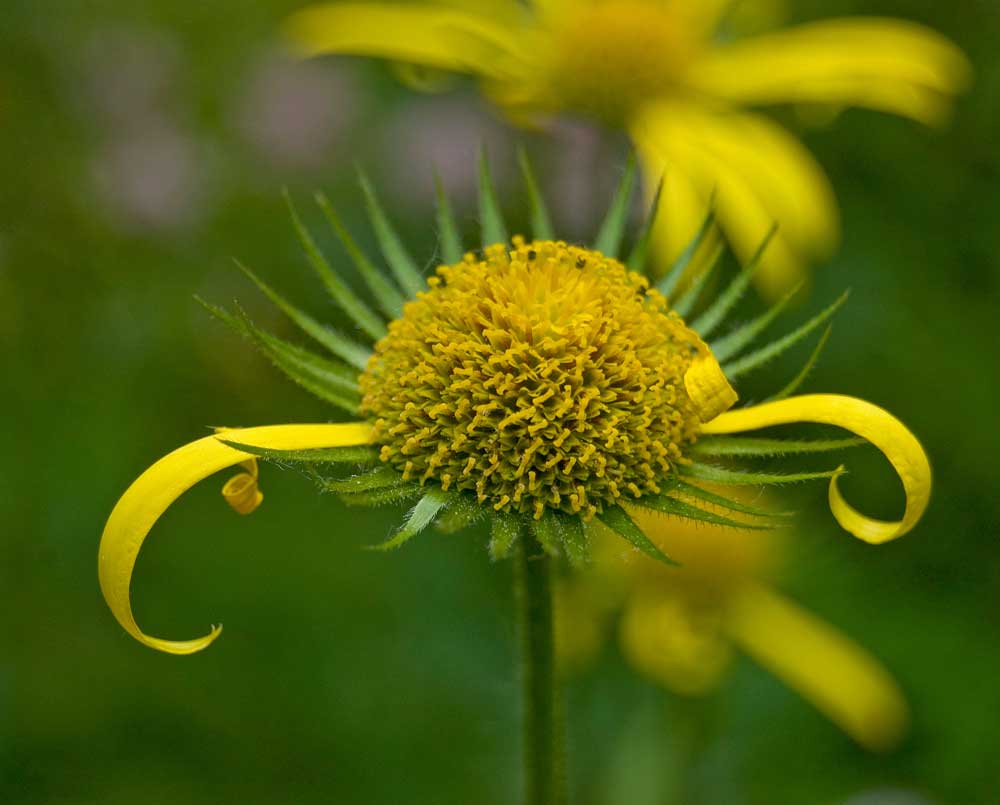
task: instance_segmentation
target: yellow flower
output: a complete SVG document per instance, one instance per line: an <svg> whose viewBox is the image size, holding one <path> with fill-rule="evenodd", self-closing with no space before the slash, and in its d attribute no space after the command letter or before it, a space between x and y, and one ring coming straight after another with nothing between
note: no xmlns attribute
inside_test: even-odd
<svg viewBox="0 0 1000 805"><path fill-rule="evenodd" d="M229 465L246 468L222 490L235 511L247 515L259 505L257 458L305 466L324 488L353 504L415 503L398 532L377 549L397 548L430 525L456 530L482 517L491 518L491 555L503 558L516 545L586 564L592 530L606 526L651 558L672 561L646 534L633 512L651 510L679 518L757 530L773 527L782 518L706 489L703 482L734 486L828 479L832 514L847 531L871 543L885 542L906 533L918 522L928 502L931 480L927 456L911 433L887 412L862 400L836 395L790 396L819 354L815 349L804 370L769 403L729 411L738 397L730 383L807 337L833 315L843 299L768 346L751 345L788 300L722 336L715 335L754 276L767 243L716 299L702 302L700 284L676 296L673 292L691 254L710 236L711 217L681 259L654 285L642 274L651 231L646 225L624 263L619 258L633 179L631 164L593 247L574 246L552 239L545 210L525 161L536 238L507 237L484 160L481 192L482 252L463 254L448 201L441 195L437 222L445 264L426 280L396 234L366 179L361 185L391 278L359 249L324 196L318 202L370 290L373 304L352 290L333 270L292 208L293 219L307 256L332 298L374 344L374 349L309 317L244 268L250 279L326 352L324 356L260 330L243 314L205 306L251 341L296 383L360 420L349 424L288 425L226 430L188 444L156 462L126 491L108 519L99 550L101 588L113 613L132 636L153 648L182 655L202 649L218 636L218 628L199 640L173 641L147 636L134 621L130 603L131 574L142 543L160 515L192 485ZM874 521L851 508L839 491L841 469L786 473L712 463L732 457L816 453L852 446L860 439L778 441L731 436L737 432L792 422L817 422L846 428L883 451L902 480L907 505L899 522Z"/></svg>
<svg viewBox="0 0 1000 805"><path fill-rule="evenodd" d="M439 1L416 4L352 2L310 6L290 19L287 32L301 52L367 55L480 77L484 93L518 121L533 124L557 112L578 115L627 131L641 154L651 190L662 180L664 198L672 214L657 225L657 243L666 261L674 260L695 232L702 211L715 193L722 230L740 258L746 261L775 220L782 226L755 281L771 299L801 281L808 261L827 256L840 236L835 198L821 167L789 133L750 107L784 104L837 108L859 106L903 115L930 125L946 120L952 97L966 86L972 71L962 53L945 38L919 25L893 19L852 18L823 21L733 41L718 36L731 2L718 0L539 0L526 4L510 0L464 3Z"/></svg>
<svg viewBox="0 0 1000 805"><path fill-rule="evenodd" d="M897 744L908 724L908 708L899 687L881 664L853 641L772 588L768 580L780 559L787 534L776 532L747 536L731 528L679 522L635 509L635 520L655 543L669 550L684 566L680 573L639 556L623 556L610 534L596 540L594 566L564 579L558 593L558 641L563 659L570 667L583 665L598 652L612 617L621 611L618 633L622 650L628 662L640 672L679 695L702 696L719 686L737 648L788 684L860 744L871 750L886 750Z"/></svg>

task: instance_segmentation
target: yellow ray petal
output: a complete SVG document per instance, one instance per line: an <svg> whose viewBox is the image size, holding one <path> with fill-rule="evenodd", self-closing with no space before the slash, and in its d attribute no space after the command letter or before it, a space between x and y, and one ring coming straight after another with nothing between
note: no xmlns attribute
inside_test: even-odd
<svg viewBox="0 0 1000 805"><path fill-rule="evenodd" d="M296 49L307 56L330 53L373 56L498 79L506 76L509 57L517 53L519 45L514 13L497 15L495 3L478 13L452 6L424 4L336 3L309 6L290 17L286 24L286 34Z"/></svg>
<svg viewBox="0 0 1000 805"><path fill-rule="evenodd" d="M119 623L135 638L146 645L169 653L187 654L202 650L218 636L222 627L214 627L206 637L187 641L170 641L148 636L138 627L132 613L130 601L130 584L135 563L144 540L156 521L170 505L197 482L222 469L252 462L253 456L229 447L214 436L207 436L178 449L156 462L134 481L115 506L104 529L99 550L99 577L102 594ZM281 450L290 450L359 445L369 442L371 428L363 423L346 424L284 425L227 430L223 437L244 444ZM240 513L251 513L262 497L256 487L256 466L254 462L248 472L237 476L226 484L223 493L230 505Z"/></svg>
<svg viewBox="0 0 1000 805"><path fill-rule="evenodd" d="M799 396L725 413L703 426L702 432L708 434L727 434L798 422L808 422L833 425L846 429L865 439L875 446L887 457L901 480L906 496L906 504L903 518L897 522L887 522L866 517L848 504L840 492L836 475L830 481L829 500L832 513L843 528L866 542L880 544L901 536L911 530L921 518L929 501L932 482L930 465L927 456L918 440L900 421L878 406L853 397L826 394Z"/></svg>
<svg viewBox="0 0 1000 805"><path fill-rule="evenodd" d="M741 261L749 260L775 223L779 224L778 234L772 239L754 279L766 296L776 297L802 280L808 261L828 255L839 238L839 216L830 183L809 153L791 135L762 117L730 111L715 111L690 104L661 102L649 105L629 127L643 160L664 168L667 178L674 172L684 175L698 196L701 216L714 191L719 224ZM692 211L684 211L682 219L670 220L672 216L663 215L658 222L661 228L677 227L681 220L689 231L669 233L668 240L674 250L694 236L696 226L691 226ZM677 255L667 253L668 261Z"/></svg>
<svg viewBox="0 0 1000 805"><path fill-rule="evenodd" d="M799 693L859 743L872 750L887 750L897 743L908 725L907 704L896 682L877 660L843 634L790 601L761 586L748 584L730 603L723 628L745 652Z"/></svg>
<svg viewBox="0 0 1000 805"><path fill-rule="evenodd" d="M964 55L952 42L926 27L898 20L873 18L832 20L812 23L710 50L691 71L691 81L697 90L731 101L760 104L817 102L868 107L903 115L929 124L940 123L947 115L951 97L969 84L972 69Z"/></svg>

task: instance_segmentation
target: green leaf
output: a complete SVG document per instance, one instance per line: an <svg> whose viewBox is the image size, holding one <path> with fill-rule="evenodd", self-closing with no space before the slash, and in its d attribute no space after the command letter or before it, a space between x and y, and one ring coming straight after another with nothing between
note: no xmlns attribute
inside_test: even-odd
<svg viewBox="0 0 1000 805"><path fill-rule="evenodd" d="M290 195L286 189L285 198L293 224L308 260L324 284L333 300L352 320L355 324L372 338L377 341L386 334L385 325L378 315L349 288L330 265L299 217Z"/></svg>
<svg viewBox="0 0 1000 805"><path fill-rule="evenodd" d="M719 526L745 530L767 530L770 526L759 524L751 524L735 520L700 508L694 505L678 499L664 495L658 496L644 496L634 501L634 505L666 514Z"/></svg>
<svg viewBox="0 0 1000 805"><path fill-rule="evenodd" d="M651 204L647 212L647 216L639 233L627 260L627 267L632 270L646 275L646 264L653 233L659 210L663 187L663 179L661 178L658 184Z"/></svg>
<svg viewBox="0 0 1000 805"><path fill-rule="evenodd" d="M828 340L832 330L832 323L826 329L820 338L803 367L789 383L775 394L768 398L767 401L775 401L787 398L799 388L813 369Z"/></svg>
<svg viewBox="0 0 1000 805"><path fill-rule="evenodd" d="M718 361L722 362L739 353L747 346L778 317L802 288L804 283L798 283L764 313L748 322L740 326L724 336L710 343L711 351Z"/></svg>
<svg viewBox="0 0 1000 805"><path fill-rule="evenodd" d="M253 272L237 260L236 265L258 288L265 295L294 322L301 331L308 335L334 355L360 370L364 370L372 353L371 349L354 341L345 335L317 321L291 304L266 284Z"/></svg>
<svg viewBox="0 0 1000 805"><path fill-rule="evenodd" d="M523 146L519 146L517 151L518 159L529 199L532 235L535 240L554 240L555 238L550 216L542 194L537 183L531 163Z"/></svg>
<svg viewBox="0 0 1000 805"><path fill-rule="evenodd" d="M828 307L801 326L790 333L753 352L732 361L722 367L725 374L731 380L760 367L789 349L834 315L846 301L849 295L848 290Z"/></svg>
<svg viewBox="0 0 1000 805"><path fill-rule="evenodd" d="M522 517L516 514L500 512L493 514L491 528L491 537L489 545L489 554L494 561L507 558L509 554L525 527Z"/></svg>
<svg viewBox="0 0 1000 805"><path fill-rule="evenodd" d="M323 479L321 485L324 490L339 494L364 492L391 487L396 487L406 484L401 473L393 467L386 465L382 465L372 470L346 478L330 479Z"/></svg>
<svg viewBox="0 0 1000 805"><path fill-rule="evenodd" d="M634 153L629 155L624 172L618 185L610 207L592 248L608 257L616 258L618 257L629 214L636 169L636 160Z"/></svg>
<svg viewBox="0 0 1000 805"><path fill-rule="evenodd" d="M606 509L597 516L604 524L635 547L650 557L667 564L677 566L677 562L671 559L656 546L635 523L625 510L619 506L613 506Z"/></svg>
<svg viewBox="0 0 1000 805"><path fill-rule="evenodd" d="M370 550L386 551L398 548L432 524L441 510L447 506L453 497L439 489L435 489L426 493L410 512L405 523L391 538L380 544L369 546Z"/></svg>
<svg viewBox="0 0 1000 805"><path fill-rule="evenodd" d="M668 271L656 284L656 289L669 300L693 259L712 232L716 218L713 195L709 205L709 209L698 231Z"/></svg>
<svg viewBox="0 0 1000 805"><path fill-rule="evenodd" d="M498 244L507 244L509 240L508 232L501 213L490 171L486 151L482 148L479 158L479 208L482 232L482 247Z"/></svg>
<svg viewBox="0 0 1000 805"><path fill-rule="evenodd" d="M302 450L277 450L244 444L219 438L219 441L233 448L278 463L293 464L370 464L378 461L378 450L374 447L363 445Z"/></svg>
<svg viewBox="0 0 1000 805"><path fill-rule="evenodd" d="M828 471L796 473L770 473L735 470L696 462L678 467L678 472L684 476L708 482L729 485L775 485L831 478L844 472L842 467Z"/></svg>
<svg viewBox="0 0 1000 805"><path fill-rule="evenodd" d="M778 520L790 517L791 513L774 511L755 506L717 494L696 485L687 483L678 479L673 482L671 491L706 502L719 507L744 514L765 519Z"/></svg>
<svg viewBox="0 0 1000 805"><path fill-rule="evenodd" d="M704 339L708 338L725 319L728 314L745 293L769 245L778 231L775 223L771 228L752 257L724 291L718 295L712 305L701 314L690 326L696 332Z"/></svg>
<svg viewBox="0 0 1000 805"><path fill-rule="evenodd" d="M361 249L345 226L327 198L323 193L317 193L314 198L337 237L341 242L375 299L383 313L390 319L396 319L401 315L404 298L397 288L367 256Z"/></svg>
<svg viewBox="0 0 1000 805"><path fill-rule="evenodd" d="M459 263L463 257L463 247L451 206L439 175L435 172L434 178L436 198L436 220L443 264L451 265Z"/></svg>
<svg viewBox="0 0 1000 805"><path fill-rule="evenodd" d="M701 438L691 449L692 455L727 457L766 457L825 452L843 449L865 444L866 440L857 437L823 440L792 440L751 437L721 436Z"/></svg>
<svg viewBox="0 0 1000 805"><path fill-rule="evenodd" d="M451 504L439 517L435 524L438 529L445 533L455 533L473 525L482 518L486 516L487 510L476 498L472 493L458 493Z"/></svg>
<svg viewBox="0 0 1000 805"><path fill-rule="evenodd" d="M690 285L671 305L674 311L682 317L688 316L699 300L706 286L719 264L724 248L721 243L715 246L707 265L697 277L692 281Z"/></svg>
<svg viewBox="0 0 1000 805"><path fill-rule="evenodd" d="M413 258L409 255L402 242L380 205L373 186L365 174L359 169L359 181L365 201L370 221L375 232L383 255L407 298L413 299L419 291L426 290L426 282Z"/></svg>

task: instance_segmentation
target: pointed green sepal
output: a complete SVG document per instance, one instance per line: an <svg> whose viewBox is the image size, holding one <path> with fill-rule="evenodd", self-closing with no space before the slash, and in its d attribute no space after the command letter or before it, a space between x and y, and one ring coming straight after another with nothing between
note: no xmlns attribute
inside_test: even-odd
<svg viewBox="0 0 1000 805"><path fill-rule="evenodd" d="M481 221L481 244L483 248L496 244L508 244L509 236L500 208L492 178L485 149L481 149L479 160L479 210Z"/></svg>
<svg viewBox="0 0 1000 805"><path fill-rule="evenodd" d="M350 494L401 486L406 483L403 479L402 474L392 466L382 465L374 469L364 473L345 478L325 479L321 481L321 485L324 490L339 494L343 493Z"/></svg>
<svg viewBox="0 0 1000 805"><path fill-rule="evenodd" d="M379 317L342 279L329 263L300 218L289 193L286 189L285 197L294 228L309 262L318 275L333 300L351 319L357 326L375 340L382 338L386 332L385 325Z"/></svg>
<svg viewBox="0 0 1000 805"><path fill-rule="evenodd" d="M655 225L659 211L664 182L662 177L658 184L651 204L647 212L647 216L633 246L627 261L627 267L631 270L646 275L647 260Z"/></svg>
<svg viewBox="0 0 1000 805"><path fill-rule="evenodd" d="M523 146L519 146L517 152L518 159L526 189L528 194L531 223L532 235L535 240L554 240L555 237L550 215L538 185L532 165Z"/></svg>
<svg viewBox="0 0 1000 805"><path fill-rule="evenodd" d="M707 284L714 274L724 250L724 246L720 243L715 246L706 266L698 276L694 279L686 290L670 305L676 313L682 317L687 317L695 307L700 299Z"/></svg>
<svg viewBox="0 0 1000 805"><path fill-rule="evenodd" d="M531 522L536 539L547 554L554 556L564 553L574 567L579 567L589 562L589 545L579 516L546 508L541 518Z"/></svg>
<svg viewBox="0 0 1000 805"><path fill-rule="evenodd" d="M813 440L794 440L731 436L708 436L701 439L691 447L691 455L715 457L767 457L826 452L849 448L865 444L866 440L855 437L839 439Z"/></svg>
<svg viewBox="0 0 1000 805"><path fill-rule="evenodd" d="M417 483L405 483L397 486L392 486L355 493L339 493L338 498L346 505L353 506L374 507L404 504L422 496L426 490Z"/></svg>
<svg viewBox="0 0 1000 805"><path fill-rule="evenodd" d="M635 505L644 508L689 520L706 523L717 526L748 530L766 530L768 526L760 524L751 524L735 520L701 508L690 503L665 495L644 496L635 501Z"/></svg>
<svg viewBox="0 0 1000 805"><path fill-rule="evenodd" d="M845 473L843 467L828 471L793 473L770 473L734 470L713 465L695 462L679 467L678 471L681 475L698 480L725 485L777 485L823 479L828 479Z"/></svg>
<svg viewBox="0 0 1000 805"><path fill-rule="evenodd" d="M615 192L612 202L593 245L593 249L608 257L618 258L630 210L634 182L636 170L636 161L634 153L629 155L623 174Z"/></svg>
<svg viewBox="0 0 1000 805"><path fill-rule="evenodd" d="M765 346L723 365L723 370L728 378L734 379L758 368L777 357L792 347L833 316L846 301L849 295L848 290L827 308L793 331Z"/></svg>
<svg viewBox="0 0 1000 805"><path fill-rule="evenodd" d="M687 497L693 498L732 511L763 519L776 520L782 520L794 516L792 512L778 512L732 499L678 479L672 483L671 491Z"/></svg>
<svg viewBox="0 0 1000 805"><path fill-rule="evenodd" d="M378 461L378 451L375 447L363 445L301 450L277 450L244 444L220 438L219 441L235 449L281 464L304 464L308 465L327 464L349 464L370 465Z"/></svg>
<svg viewBox="0 0 1000 805"><path fill-rule="evenodd" d="M451 501L453 496L439 489L435 489L426 493L411 510L404 525L389 539L382 543L368 547L369 550L386 551L398 548L432 524L438 515Z"/></svg>
<svg viewBox="0 0 1000 805"><path fill-rule="evenodd" d="M443 264L452 265L459 263L463 256L463 249L456 221L448 197L439 176L435 170L434 180L436 199L436 221Z"/></svg>
<svg viewBox="0 0 1000 805"><path fill-rule="evenodd" d="M785 309L798 294L804 286L804 282L799 282L766 311L753 319L740 325L725 335L715 340L708 342L713 354L718 361L722 362L736 355L753 342Z"/></svg>
<svg viewBox="0 0 1000 805"><path fill-rule="evenodd" d="M827 326L810 355L807 361L793 379L786 386L764 401L775 401L785 399L794 393L802 385L814 368L827 342L832 331L832 324Z"/></svg>
<svg viewBox="0 0 1000 805"><path fill-rule="evenodd" d="M651 541L622 507L614 506L606 509L596 517L605 525L635 547L652 558L669 565L678 566L677 562L667 556Z"/></svg>
<svg viewBox="0 0 1000 805"><path fill-rule="evenodd" d="M656 289L666 297L670 299L694 258L711 234L716 220L714 194L709 204L709 208L703 221L695 235L675 261L668 271L656 284Z"/></svg>
<svg viewBox="0 0 1000 805"><path fill-rule="evenodd" d="M292 320L301 331L312 338L332 354L363 372L372 353L371 349L326 325L322 324L307 314L295 307L260 279L256 274L243 264L236 260L237 266L257 287L267 297Z"/></svg>
<svg viewBox="0 0 1000 805"><path fill-rule="evenodd" d="M362 170L358 169L358 176L370 221L376 235L382 254L407 298L414 299L419 291L426 290L426 282L414 260L409 254L381 206L373 186Z"/></svg>
<svg viewBox="0 0 1000 805"><path fill-rule="evenodd" d="M486 509L479 503L474 495L470 493L458 493L452 502L438 518L434 526L444 533L456 533L470 527L486 516Z"/></svg>
<svg viewBox="0 0 1000 805"><path fill-rule="evenodd" d="M776 223L771 228L751 258L723 292L718 295L714 302L689 326L703 338L707 340L745 293L765 254L778 229Z"/></svg>
<svg viewBox="0 0 1000 805"><path fill-rule="evenodd" d="M398 289L368 257L358 245L327 198L323 193L316 193L315 199L331 228L338 238L374 297L383 314L390 319L395 319L400 317L404 300Z"/></svg>
<svg viewBox="0 0 1000 805"><path fill-rule="evenodd" d="M495 561L507 558L525 529L525 524L523 518L515 514L501 512L492 514L491 535L489 546L490 557Z"/></svg>
<svg viewBox="0 0 1000 805"><path fill-rule="evenodd" d="M351 414L356 414L361 402L357 386L357 372L344 365L335 363L256 328L242 310L238 317L221 308L195 298L213 315L250 340L281 371L294 382L321 399L339 407Z"/></svg>

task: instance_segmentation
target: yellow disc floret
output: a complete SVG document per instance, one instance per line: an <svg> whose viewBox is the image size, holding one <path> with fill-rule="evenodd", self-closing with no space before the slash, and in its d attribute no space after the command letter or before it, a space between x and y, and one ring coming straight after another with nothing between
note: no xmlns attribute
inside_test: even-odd
<svg viewBox="0 0 1000 805"><path fill-rule="evenodd" d="M676 466L699 431L699 409L686 390L685 375L704 346L645 279L599 253L560 242L542 241L530 243L515 237L512 248L501 243L487 248L481 257L468 253L460 264L439 267L429 289L408 305L380 342L361 380L362 412L374 419L374 442L381 444L381 457L413 481L438 483L446 490L470 490L496 510L541 516L546 507L590 518L610 504L661 491L658 482Z"/></svg>

